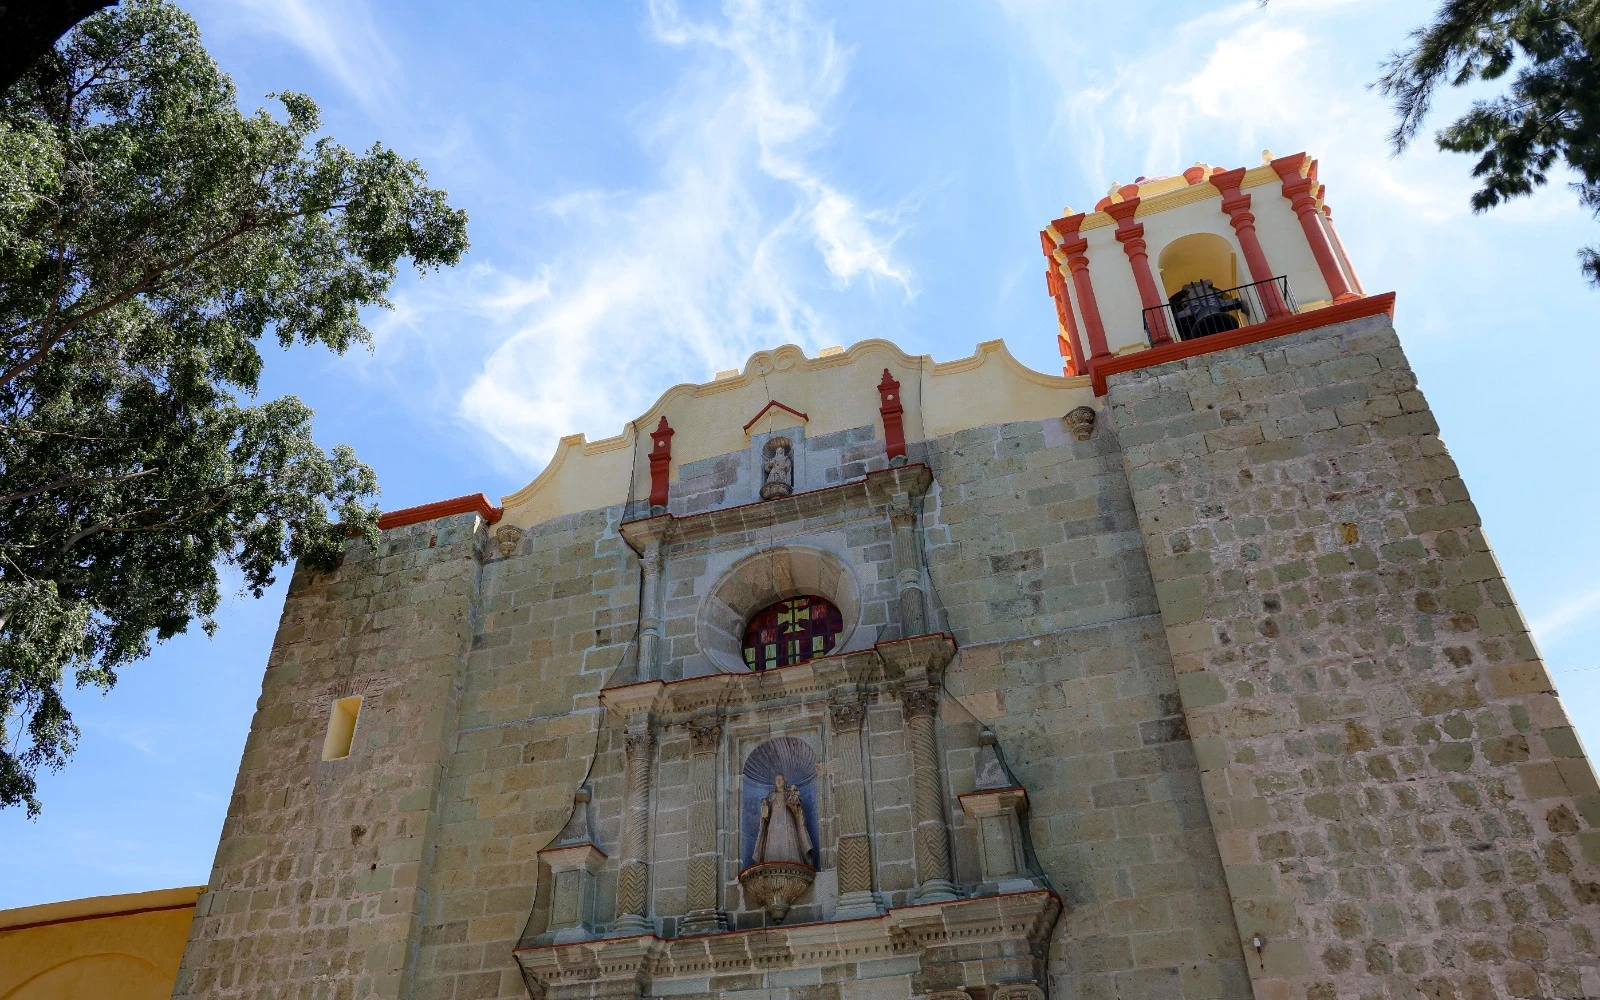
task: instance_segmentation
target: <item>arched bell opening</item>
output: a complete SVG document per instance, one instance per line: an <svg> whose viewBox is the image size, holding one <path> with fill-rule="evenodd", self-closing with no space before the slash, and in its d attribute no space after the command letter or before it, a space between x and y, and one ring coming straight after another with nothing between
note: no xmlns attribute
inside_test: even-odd
<svg viewBox="0 0 1600 1000"><path fill-rule="evenodd" d="M1186 285L1196 281L1208 280L1220 290L1238 286L1238 261L1230 242L1222 236L1214 233L1194 233L1174 239L1159 253L1158 264L1164 289L1169 299Z"/></svg>
<svg viewBox="0 0 1600 1000"><path fill-rule="evenodd" d="M1193 233L1174 240L1159 253L1158 267L1178 338L1184 340L1226 331L1258 321L1247 299L1229 293L1240 286L1238 260L1228 239L1213 233Z"/></svg>

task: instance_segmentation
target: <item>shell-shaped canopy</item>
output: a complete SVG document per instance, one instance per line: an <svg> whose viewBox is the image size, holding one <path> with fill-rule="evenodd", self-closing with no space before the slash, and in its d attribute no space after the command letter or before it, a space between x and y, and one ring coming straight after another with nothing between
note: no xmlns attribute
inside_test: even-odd
<svg viewBox="0 0 1600 1000"><path fill-rule="evenodd" d="M770 790L777 774L782 773L789 784L800 788L817 779L817 761L815 753L807 742L795 737L781 736L767 740L756 747L746 759L742 772L748 785Z"/></svg>

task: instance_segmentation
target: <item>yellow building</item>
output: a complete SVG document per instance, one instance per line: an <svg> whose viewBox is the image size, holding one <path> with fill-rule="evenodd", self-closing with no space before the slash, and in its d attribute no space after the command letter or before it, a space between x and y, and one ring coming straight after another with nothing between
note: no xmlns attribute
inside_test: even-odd
<svg viewBox="0 0 1600 1000"><path fill-rule="evenodd" d="M201 887L187 887L59 902L0 911L0 1000L163 1000L170 996Z"/></svg>

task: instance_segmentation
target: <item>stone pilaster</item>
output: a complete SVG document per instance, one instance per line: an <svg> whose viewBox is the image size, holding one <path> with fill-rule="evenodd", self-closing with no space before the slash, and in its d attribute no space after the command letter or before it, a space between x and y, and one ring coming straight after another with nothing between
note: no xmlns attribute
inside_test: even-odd
<svg viewBox="0 0 1600 1000"><path fill-rule="evenodd" d="M914 500L906 493L896 493L891 500L892 549L898 590L901 631L903 637L917 636L927 632L925 605L918 547L916 540L917 507L921 497Z"/></svg>
<svg viewBox="0 0 1600 1000"><path fill-rule="evenodd" d="M693 751L691 767L691 840L696 854L688 861L687 912L682 932L687 935L713 933L728 930L727 916L719 910L720 858L717 824L717 761L722 739L722 724L716 721L689 725Z"/></svg>
<svg viewBox="0 0 1600 1000"><path fill-rule="evenodd" d="M836 769L836 797L839 813L839 837L836 855L839 898L835 918L844 919L877 915L883 911L873 890L874 870L871 843L867 828L862 739L865 709L859 700L837 700L830 708Z"/></svg>
<svg viewBox="0 0 1600 1000"><path fill-rule="evenodd" d="M916 859L919 882L916 898L918 902L942 901L957 898L951 879L950 851L943 793L943 780L935 734L939 692L931 687L906 689L902 697L913 757L913 815Z"/></svg>
<svg viewBox="0 0 1600 1000"><path fill-rule="evenodd" d="M626 739L627 777L623 840L623 857L617 893L617 920L614 929L617 934L640 934L653 932L653 922L648 918L651 766L655 741L647 718L630 723Z"/></svg>
<svg viewBox="0 0 1600 1000"><path fill-rule="evenodd" d="M661 597L661 582L663 559L660 541L653 539L648 542L641 558L642 581L640 611L638 680L651 680L659 675L659 650L662 638Z"/></svg>

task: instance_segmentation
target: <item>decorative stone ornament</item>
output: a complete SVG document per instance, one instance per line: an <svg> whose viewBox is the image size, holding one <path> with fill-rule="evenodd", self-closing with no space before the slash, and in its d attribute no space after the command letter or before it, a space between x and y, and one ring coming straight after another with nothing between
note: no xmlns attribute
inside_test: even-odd
<svg viewBox="0 0 1600 1000"><path fill-rule="evenodd" d="M574 797L573 810L566 825L554 841L539 853L539 859L548 870L552 885L547 929L540 940L558 944L592 938L598 917L596 910L596 877L606 859L606 854L598 848L594 832L590 788L585 785L580 787Z"/></svg>
<svg viewBox="0 0 1600 1000"><path fill-rule="evenodd" d="M1028 800L1026 791L1020 787L975 791L959 796L962 809L977 826L981 873L984 881L996 883L1000 891L1016 891L1034 886L1028 877L1022 842L1021 818L1026 814Z"/></svg>
<svg viewBox="0 0 1600 1000"><path fill-rule="evenodd" d="M519 527L503 523L497 530L495 534L495 539L498 552L501 558L508 558L514 555L519 547L523 532Z"/></svg>
<svg viewBox="0 0 1600 1000"><path fill-rule="evenodd" d="M756 864L738 874L749 905L765 909L767 915L773 924L781 923L795 902L809 890L815 880L816 870L809 865L797 862L776 861Z"/></svg>
<svg viewBox="0 0 1600 1000"><path fill-rule="evenodd" d="M1064 418L1068 429L1074 439L1078 441L1086 441L1092 436L1096 419L1096 413L1094 409L1088 406L1078 406L1066 414Z"/></svg>

